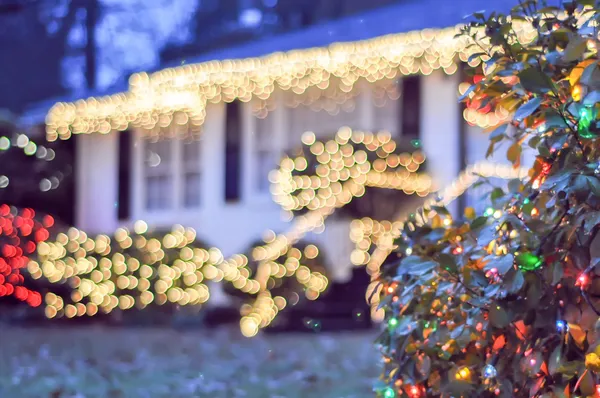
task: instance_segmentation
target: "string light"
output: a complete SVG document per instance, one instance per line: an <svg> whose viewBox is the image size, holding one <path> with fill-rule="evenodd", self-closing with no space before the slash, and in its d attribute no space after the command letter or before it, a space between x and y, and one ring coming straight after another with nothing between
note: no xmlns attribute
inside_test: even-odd
<svg viewBox="0 0 600 398"><path fill-rule="evenodd" d="M464 368L459 369L457 373L456 374L456 378L459 380L467 380L470 378L471 374L470 369L466 367L462 367Z"/></svg>
<svg viewBox="0 0 600 398"><path fill-rule="evenodd" d="M110 312L116 308L127 309L171 302L181 305L202 303L207 301L210 295L208 287L203 281L227 281L244 293L259 294L256 301L246 309L240 325L245 335L251 336L268 325L287 304L283 297L272 297L266 283L268 278L285 278L294 276L305 286L308 299L316 299L328 286L327 278L318 272L312 273L305 267L286 267L287 259L292 258L295 264L301 259L291 249L307 233L324 225L326 218L362 192L365 186L393 188L426 195L432 185L429 176L410 177L426 159L419 153L394 155L392 150L384 151L380 159L385 161L377 171L360 165L365 164L360 156L338 170L331 167L350 140L360 143L367 143L367 148L374 151L395 146L388 133L377 135L366 133L357 134L344 127L338 133L335 139L324 143L316 141L309 135L304 137L310 149L337 145L338 152L333 150L329 160L318 164L329 167L329 174L323 174L319 181L330 178L330 187L334 179L332 171L355 170L355 177L349 176L342 188L331 195L332 200L320 202L295 200L310 191L309 198L318 198L319 188L327 185L307 186L308 192L298 188L300 181L292 173L303 157L284 159L272 182L275 200L290 211L309 207L308 212L295 218L289 231L279 235L273 234L264 245L255 247L252 252L252 260L260 262L257 274L253 279L247 270L248 256L237 254L226 260L217 248L203 249L191 247L196 232L176 225L170 233L158 238L146 238L147 224L140 220L134 224L134 235L122 228L115 232L116 250L111 249L112 239L104 234L91 239L82 231L72 228L68 234L59 234L55 242L47 242L38 248L40 262L31 261L28 267L34 277L44 277L55 284L70 279L75 286L75 304L87 297L90 301L89 306L67 313L67 307L63 301L51 293L46 297L46 314L50 317L73 314L73 316L94 315L100 310ZM392 248L392 242L403 223L364 219L353 222L351 237L364 254L359 262L357 252L353 253L353 261L363 263L372 244L376 244L376 250L368 259L367 266L371 274L376 275L383 260ZM144 267L125 261L121 252L134 246L150 265L162 260L165 250L176 249L180 253L171 266L162 264L157 271L148 266ZM468 169L458 180L462 185L476 182L475 174L486 176L511 176L515 173L496 166L477 165ZM455 183L445 191L446 201L459 195L466 187ZM136 289L141 293L136 297L118 292ZM363 239L374 235L376 239ZM392 167L402 167L399 172Z"/></svg>
<svg viewBox="0 0 600 398"><path fill-rule="evenodd" d="M0 262L0 297L13 296L17 299L26 303L33 307L39 306L42 301L40 293L21 286L25 279L20 271L26 267L30 257L36 250L36 246L48 238L49 234L46 228L53 226L54 220L48 216L44 217L41 222L35 219L35 212L31 209L24 209L20 211L3 203L0 207L0 241L1 245Z"/></svg>
<svg viewBox="0 0 600 398"><path fill-rule="evenodd" d="M523 179L527 177L529 170L526 168L514 168L510 165L504 165L487 162L481 162L474 165L467 167L455 180L439 193L439 197L427 199L423 206L426 209L430 209L434 206L439 206L446 207L457 198L462 195L474 184L481 178L500 178L505 180L516 179ZM371 271L372 281L368 289L369 292L377 285L380 268L392 249L384 246L383 248L376 247L373 253L370 257L368 265ZM373 320L377 321L381 321L384 315L383 311L378 308L380 300L378 294L372 296L371 305L371 315ZM400 232L407 220L407 215L403 214L397 221L400 228L396 229L395 237L400 236ZM488 209L493 215L494 209ZM434 211L429 213L433 215ZM420 225L423 223L416 223Z"/></svg>
<svg viewBox="0 0 600 398"><path fill-rule="evenodd" d="M562 333L566 333L564 332L568 331L568 324L563 320L557 320L556 322L556 326L557 332Z"/></svg>
<svg viewBox="0 0 600 398"><path fill-rule="evenodd" d="M455 37L462 26L443 29L428 29L385 36L357 42L335 43L327 47L272 54L264 57L235 60L213 61L170 68L151 74L137 73L130 78L128 91L110 96L89 98L72 103L58 103L51 108L46 118L47 140L69 139L72 134L90 133L95 132L106 134L113 130L124 130L131 126L148 130L164 128L172 123L198 129L205 121L207 103L230 102L237 99L247 103L253 98L266 101L276 89L301 94L314 87L324 90L334 82L339 82L339 91L351 90L361 79L371 83L393 79L399 76L420 73L427 75L440 68L449 75L457 71L456 58L466 63L476 50L465 37ZM536 34L536 30L524 23L514 23L522 43L531 40ZM469 62L474 66L480 62L479 56Z"/></svg>
<svg viewBox="0 0 600 398"><path fill-rule="evenodd" d="M492 379L496 377L497 375L497 371L496 369L493 365L489 364L488 364L484 367L483 372L483 377L486 379Z"/></svg>
<svg viewBox="0 0 600 398"><path fill-rule="evenodd" d="M384 394L383 394L385 398L392 398L396 397L396 393L393 388L389 387L384 390Z"/></svg>
<svg viewBox="0 0 600 398"><path fill-rule="evenodd" d="M231 282L235 288L250 294L260 293L259 297L247 312L240 323L245 335L251 335L261 328L267 326L287 304L282 297L271 297L266 280L294 276L305 286L308 299L316 299L328 286L328 278L317 272L311 272L300 264L302 254L292 246L307 233L323 225L328 216L363 192L365 186L393 188L425 195L432 183L428 176L410 177L426 159L420 153L394 155L393 150L396 146L389 134L353 133L350 129L342 128L333 140L324 143L305 137L311 148L318 146L340 149L332 152L329 160L319 164L330 169L330 174L322 174L320 181L330 181L311 190L317 199L321 188L329 188L336 182L333 173L342 174L347 170L348 176L342 188L317 205L310 201L289 209L311 208L308 212L295 218L291 228L287 233L279 235L271 234L265 245L255 247L252 252L252 259L259 262L257 273L253 280L247 271L248 259L245 255L235 255L226 260L217 248L201 249L191 247L196 235L194 230L177 226L169 233L157 239L144 237L149 227L144 221L134 223L134 234L123 228L116 231L113 238L103 235L91 239L82 231L72 228L68 234L59 234L57 240L39 247L40 264L31 261L29 268L38 278L43 276L51 282L58 283L68 279L74 280L77 302L87 297L95 304L90 310L73 312L74 316L96 314L98 309L109 312L116 308L128 309L134 306L143 307L151 303L162 304L174 302L180 305L204 303L209 297L208 287L202 282L207 280ZM297 188L290 164L300 164L303 157L284 159L273 181L273 191L280 204L291 203L307 191ZM385 162L375 171L357 151L350 162L338 168L340 154L347 153L349 140L366 145L366 149L379 153L379 158ZM159 268L157 276L152 267L129 266L125 264L124 255L132 247L136 248L140 257L149 265L156 264ZM53 298L49 301L60 305L48 304L50 317L68 315L63 302ZM159 263L165 255L165 250L179 250L178 255L170 266ZM135 288L141 292L137 298L121 296L119 291L125 291ZM314 257L319 249L311 245L306 258ZM111 247L113 240L117 243L116 250Z"/></svg>

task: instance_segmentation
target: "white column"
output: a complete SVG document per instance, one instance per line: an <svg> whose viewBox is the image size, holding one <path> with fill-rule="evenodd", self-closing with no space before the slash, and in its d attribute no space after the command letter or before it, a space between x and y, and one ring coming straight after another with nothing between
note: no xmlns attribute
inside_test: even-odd
<svg viewBox="0 0 600 398"><path fill-rule="evenodd" d="M117 226L118 170L118 131L107 134L83 134L78 136L76 175L76 226L90 233L113 233Z"/></svg>
<svg viewBox="0 0 600 398"><path fill-rule="evenodd" d="M270 125L274 127L272 133L273 139L274 151L276 154L276 159L278 163L281 157L287 149L287 140L290 134L288 130L287 111L284 99L285 92L277 91L272 95L275 95L276 106L269 117L273 117L273 123Z"/></svg>
<svg viewBox="0 0 600 398"><path fill-rule="evenodd" d="M358 110L360 118L359 126L349 126L357 129L357 127L370 132L374 132L375 124L375 117L374 113L375 111L372 99L373 92L372 89L372 85L366 81L361 80L359 84L360 95L358 97L357 102Z"/></svg>
<svg viewBox="0 0 600 398"><path fill-rule="evenodd" d="M246 202L256 194L254 182L256 177L256 166L253 155L256 149L256 119L252 113L252 103L241 103L242 131L241 136L242 158L241 172L242 194L242 201Z"/></svg>
<svg viewBox="0 0 600 398"><path fill-rule="evenodd" d="M224 102L217 104L208 104L201 139L201 160L203 173L201 182L202 192L202 206L203 212L217 218L223 215L225 204L224 193L225 183L225 157L224 153L225 149L225 142L226 110ZM207 304L210 306L222 306L228 304L230 299L223 291L222 282L208 282L211 297ZM227 225L221 225L223 229L231 227ZM216 243L209 240L209 244L214 244Z"/></svg>
<svg viewBox="0 0 600 398"><path fill-rule="evenodd" d="M422 147L427 157L427 171L433 178L439 189L443 189L457 177L459 170L459 125L460 111L457 93L458 83L458 74L448 76L439 70L428 76L424 76L421 80L421 137Z"/></svg>
<svg viewBox="0 0 600 398"><path fill-rule="evenodd" d="M225 180L224 176L225 164L224 154L225 146L225 103L208 104L206 117L201 138L201 159L203 172L201 185L202 187L202 207L209 212L216 210L220 210L224 204L224 188Z"/></svg>
<svg viewBox="0 0 600 398"><path fill-rule="evenodd" d="M183 159L183 151L181 134L181 130L177 130L177 127L171 125L172 132L170 145L171 157L170 171L171 171L173 185L172 208L176 211L183 209L183 188L184 184L183 179L183 167L182 163Z"/></svg>

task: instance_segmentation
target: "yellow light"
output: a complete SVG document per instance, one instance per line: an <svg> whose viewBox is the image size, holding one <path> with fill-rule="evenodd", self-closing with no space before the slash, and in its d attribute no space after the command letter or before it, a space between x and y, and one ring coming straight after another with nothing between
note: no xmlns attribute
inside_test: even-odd
<svg viewBox="0 0 600 398"><path fill-rule="evenodd" d="M327 47L272 54L264 57L235 60L214 61L166 69L149 75L143 72L135 74L130 78L128 91L105 97L82 100L72 103L56 103L46 116L47 138L51 141L58 139L67 139L73 134L97 132L106 134L113 130L122 131L131 125L149 130L157 127L188 125L194 133L205 121L207 103L231 102L237 98L247 103L254 97L266 102L277 88L299 94L308 90L327 91L335 79L340 93L350 93L361 77L371 83L395 79L398 75L429 74L434 70L441 69L450 75L457 70L456 59L466 62L476 50L463 38L455 38L460 26L443 29L430 29L385 36L357 42L335 43ZM527 42L535 38L535 29L528 25L516 23L514 25L521 42ZM480 62L477 56L471 63L475 64Z"/></svg>
<svg viewBox="0 0 600 398"><path fill-rule="evenodd" d="M469 378L470 378L471 373L469 368L465 367L463 367L457 372L456 377L457 379L462 380L466 380Z"/></svg>

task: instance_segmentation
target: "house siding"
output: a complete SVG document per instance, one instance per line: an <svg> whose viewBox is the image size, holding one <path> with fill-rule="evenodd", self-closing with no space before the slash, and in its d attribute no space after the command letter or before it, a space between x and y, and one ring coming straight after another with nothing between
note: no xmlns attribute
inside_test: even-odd
<svg viewBox="0 0 600 398"><path fill-rule="evenodd" d="M219 248L226 257L236 253L243 253L269 229L279 234L287 231L292 224L282 220L280 207L273 202L268 193L256 191L255 183L257 170L255 162L257 119L252 112L252 103L242 103L240 111L241 125L241 150L240 201L228 203L223 193L225 189L224 167L225 161L226 104L209 104L201 137L201 207L191 209L175 206L170 209L150 212L145 209L145 196L142 139L147 132L135 129L132 148L132 216L130 220L118 221L115 205L118 183L118 150L116 133L83 135L78 154L80 166L77 171L78 187L78 226L89 233L110 233L120 226L131 227L136 220L144 220L153 229L166 229L178 224L194 228L199 239L209 245ZM459 126L463 122L460 105L457 100L458 74L448 76L439 70L420 78L420 139L428 160L427 172L431 174L438 188L444 187L455 179L460 171L463 160L459 159ZM349 239L347 222L329 219L322 234L310 234L305 238L322 247L330 261L329 265L333 280L345 280L351 275L350 253L353 247ZM299 135L290 124L290 110L283 105L285 93L276 91L274 98L278 105L268 116L268 125L277 157L290 148L300 143ZM371 100L370 93L356 98L357 105L354 111L356 127L376 130L379 124ZM467 126L466 164L481 160L487 146L487 136L479 128ZM215 285L211 287L212 303L222 304L226 299L219 287ZM401 109L396 108L397 129L402 125ZM174 190L181 190L181 186L175 185Z"/></svg>

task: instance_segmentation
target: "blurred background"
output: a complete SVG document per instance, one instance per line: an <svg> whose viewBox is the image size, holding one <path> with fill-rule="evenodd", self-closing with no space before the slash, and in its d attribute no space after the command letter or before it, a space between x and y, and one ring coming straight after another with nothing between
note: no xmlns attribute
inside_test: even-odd
<svg viewBox="0 0 600 398"><path fill-rule="evenodd" d="M477 204L483 188L464 192L476 179L456 179L466 166L491 179L507 178L510 173L492 163L482 164L490 140L483 132L509 116L484 98L457 99L481 76L473 49L455 35L463 17L482 8L477 0L0 0L0 379L0 397L369 397L378 371L375 341L379 324L377 276L406 217L440 189L457 213ZM508 11L513 0L486 1L489 10Z"/></svg>

